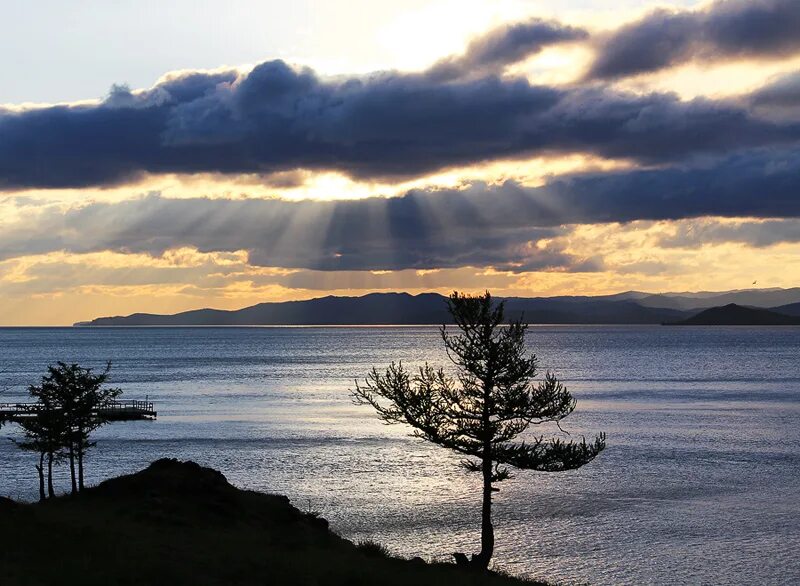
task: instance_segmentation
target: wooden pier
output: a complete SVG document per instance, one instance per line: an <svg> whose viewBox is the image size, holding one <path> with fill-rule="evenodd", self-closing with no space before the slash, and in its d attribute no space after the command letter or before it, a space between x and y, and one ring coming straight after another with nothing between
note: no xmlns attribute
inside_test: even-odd
<svg viewBox="0 0 800 586"><path fill-rule="evenodd" d="M121 421L152 420L158 417L152 402L132 400L126 401L115 401L102 408L94 410L93 415L102 420L109 421ZM0 421L14 422L37 417L42 408L38 403L0 403Z"/></svg>

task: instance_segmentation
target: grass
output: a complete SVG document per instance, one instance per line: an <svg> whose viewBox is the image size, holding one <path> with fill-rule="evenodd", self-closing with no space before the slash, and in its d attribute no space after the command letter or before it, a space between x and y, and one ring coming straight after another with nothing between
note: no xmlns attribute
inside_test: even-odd
<svg viewBox="0 0 800 586"><path fill-rule="evenodd" d="M476 573L448 564L431 564L392 557L383 545L366 541L356 545L329 531L326 520L294 508L285 497L240 490L230 485L220 473L194 464L162 459L136 474L110 480L73 498L65 497L39 504L26 505L0 500L0 582L5 586L83 585L90 586L166 584L200 586L236 585L295 586L366 586L376 584L391 586L438 586L452 584L463 586L517 586L537 584L494 573Z"/></svg>
<svg viewBox="0 0 800 586"><path fill-rule="evenodd" d="M358 551L369 557L389 557L390 553L387 547L377 542L369 540L362 540L357 543L356 547Z"/></svg>

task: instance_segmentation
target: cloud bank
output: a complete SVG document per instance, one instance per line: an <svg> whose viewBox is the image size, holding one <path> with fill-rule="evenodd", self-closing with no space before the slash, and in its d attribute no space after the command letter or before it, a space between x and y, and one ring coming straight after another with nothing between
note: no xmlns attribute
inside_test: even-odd
<svg viewBox="0 0 800 586"><path fill-rule="evenodd" d="M718 0L705 10L685 11L657 10L637 21L613 31L596 40L597 54L587 76L596 79L613 79L657 71L689 61L716 61L743 58L777 58L800 50L800 3L795 0Z"/></svg>
<svg viewBox="0 0 800 586"><path fill-rule="evenodd" d="M552 243L566 231L565 225L628 222L636 220L672 220L710 216L723 217L800 218L800 152L757 150L732 156L707 165L562 176L541 187L527 187L511 181L498 185L477 183L466 189L412 190L402 197L336 201L168 199L155 194L118 203L94 203L62 211L52 207L5 227L0 235L0 259L59 251L86 253L106 250L157 255L174 248L192 247L202 252L247 250L252 265L320 270L389 270L473 267L489 267L518 272L546 269L588 271L602 269L601 260L576 257Z"/></svg>
<svg viewBox="0 0 800 586"><path fill-rule="evenodd" d="M578 152L655 164L754 147L792 143L800 139L800 122L767 119L754 115L747 106L705 99L685 101L670 93L630 94L607 88L559 88L533 85L525 79L491 76L444 82L423 74L382 73L362 78L322 79L309 69L295 69L280 61L268 61L242 76L234 72L191 74L167 79L150 90L134 93L116 86L104 102L94 105L60 106L21 111L0 111L0 189L106 186L129 182L145 174L176 173L273 173L297 169L336 170L356 178L411 178L452 166L463 166L502 158Z"/></svg>

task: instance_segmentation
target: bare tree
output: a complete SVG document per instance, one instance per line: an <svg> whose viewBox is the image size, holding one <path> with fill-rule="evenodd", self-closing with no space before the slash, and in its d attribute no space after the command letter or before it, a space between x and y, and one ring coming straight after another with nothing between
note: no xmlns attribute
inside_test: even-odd
<svg viewBox="0 0 800 586"><path fill-rule="evenodd" d="M525 470L556 472L577 469L594 459L605 448L605 434L599 434L590 444L583 439L578 442L534 436L516 442L512 441L531 425L561 421L575 409L576 401L554 375L547 372L543 380L534 385L533 380L537 373L536 355L527 355L525 344L526 325L520 319L504 326L504 303L493 304L490 293L478 296L463 295L456 292L450 296L448 305L459 333L452 334L442 325L441 334L448 355L459 371L455 379L427 364L414 374L394 362L382 375L374 368L362 385L357 382L353 394L356 404L371 405L385 423L406 423L415 429L412 434L466 456L463 465L469 472L480 472L483 477L481 551L472 556L472 566L483 569L487 568L494 551L494 533L491 517L492 493L498 490L493 484L511 478L510 467ZM463 554L456 554L456 560L467 560Z"/></svg>

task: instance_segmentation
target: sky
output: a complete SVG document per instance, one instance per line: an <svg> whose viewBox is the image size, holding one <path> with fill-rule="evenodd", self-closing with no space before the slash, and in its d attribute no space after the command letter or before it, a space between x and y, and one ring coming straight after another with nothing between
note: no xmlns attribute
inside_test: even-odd
<svg viewBox="0 0 800 586"><path fill-rule="evenodd" d="M234 309L261 302L385 291L483 291L518 296L591 295L633 290L663 292L799 286L800 269L800 2L793 0L652 1L648 0L404 0L255 1L233 0L0 1L0 304L0 325L54 325L135 312L169 313L204 307Z"/></svg>

